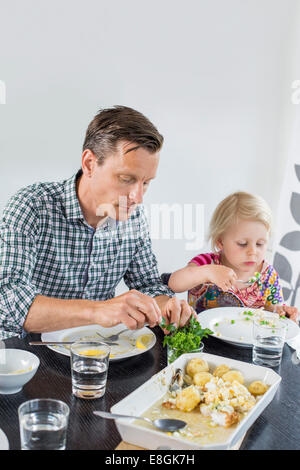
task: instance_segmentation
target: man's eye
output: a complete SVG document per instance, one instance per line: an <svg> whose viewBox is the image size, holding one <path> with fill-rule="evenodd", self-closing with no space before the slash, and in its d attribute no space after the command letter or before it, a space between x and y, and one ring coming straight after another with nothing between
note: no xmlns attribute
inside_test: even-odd
<svg viewBox="0 0 300 470"><path fill-rule="evenodd" d="M264 246L264 243L257 243L257 246L261 247Z"/></svg>
<svg viewBox="0 0 300 470"><path fill-rule="evenodd" d="M246 247L247 245L247 243L236 243L241 247Z"/></svg>
<svg viewBox="0 0 300 470"><path fill-rule="evenodd" d="M124 178L120 177L120 181L123 183L131 183L132 179L130 178Z"/></svg>

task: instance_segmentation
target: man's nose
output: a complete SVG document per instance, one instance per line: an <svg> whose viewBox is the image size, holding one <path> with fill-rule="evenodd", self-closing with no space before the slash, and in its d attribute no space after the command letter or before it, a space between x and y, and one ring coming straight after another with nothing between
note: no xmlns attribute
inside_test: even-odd
<svg viewBox="0 0 300 470"><path fill-rule="evenodd" d="M131 190L129 196L130 200L134 203L137 204L141 204L143 200L143 193L144 195L143 187L143 183L137 183Z"/></svg>

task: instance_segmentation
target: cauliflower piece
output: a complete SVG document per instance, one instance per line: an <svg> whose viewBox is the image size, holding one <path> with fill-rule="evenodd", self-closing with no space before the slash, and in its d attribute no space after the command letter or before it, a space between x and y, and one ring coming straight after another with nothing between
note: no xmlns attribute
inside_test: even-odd
<svg viewBox="0 0 300 470"><path fill-rule="evenodd" d="M221 402L218 404L212 403L208 405L206 404L200 404L200 411L202 415L207 417L211 417L212 421L212 424L222 426L226 428L231 426L239 421L239 416L232 406L227 405Z"/></svg>
<svg viewBox="0 0 300 470"><path fill-rule="evenodd" d="M211 415L211 407L208 405L204 403L203 403L201 404L200 405L200 411L203 416L208 417Z"/></svg>
<svg viewBox="0 0 300 470"><path fill-rule="evenodd" d="M238 413L234 411L234 410L231 406L227 406L216 410L212 410L211 417L214 423L215 423L226 428L227 428L238 422L239 418L239 417Z"/></svg>

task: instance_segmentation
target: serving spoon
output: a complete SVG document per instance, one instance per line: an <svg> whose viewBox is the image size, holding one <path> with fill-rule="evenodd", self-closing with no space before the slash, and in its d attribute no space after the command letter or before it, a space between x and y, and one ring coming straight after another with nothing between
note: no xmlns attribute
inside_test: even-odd
<svg viewBox="0 0 300 470"><path fill-rule="evenodd" d="M93 411L94 414L107 419L116 419L120 418L133 419L138 419L143 420L151 424L158 429L167 432L167 431L172 432L176 431L186 426L187 423L184 421L176 419L157 419L153 421L151 419L139 416L126 415L116 414L111 413L102 411Z"/></svg>

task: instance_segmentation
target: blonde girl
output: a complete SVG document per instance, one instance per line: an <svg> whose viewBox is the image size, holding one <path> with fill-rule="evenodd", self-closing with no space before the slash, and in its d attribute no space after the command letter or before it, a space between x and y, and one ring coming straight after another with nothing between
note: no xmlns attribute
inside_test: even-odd
<svg viewBox="0 0 300 470"><path fill-rule="evenodd" d="M271 230L272 220L271 210L267 204L261 197L244 192L237 192L228 196L217 206L212 217L209 228L209 236L212 246L212 252L198 255L191 259L187 266L171 274L168 281L169 287L175 292L182 292L188 290L189 303L198 313L209 308L229 306L244 306L256 308L264 307L266 309L286 314L296 322L299 314L297 309L283 304L283 297L279 277L273 266L266 261L265 257Z"/></svg>

